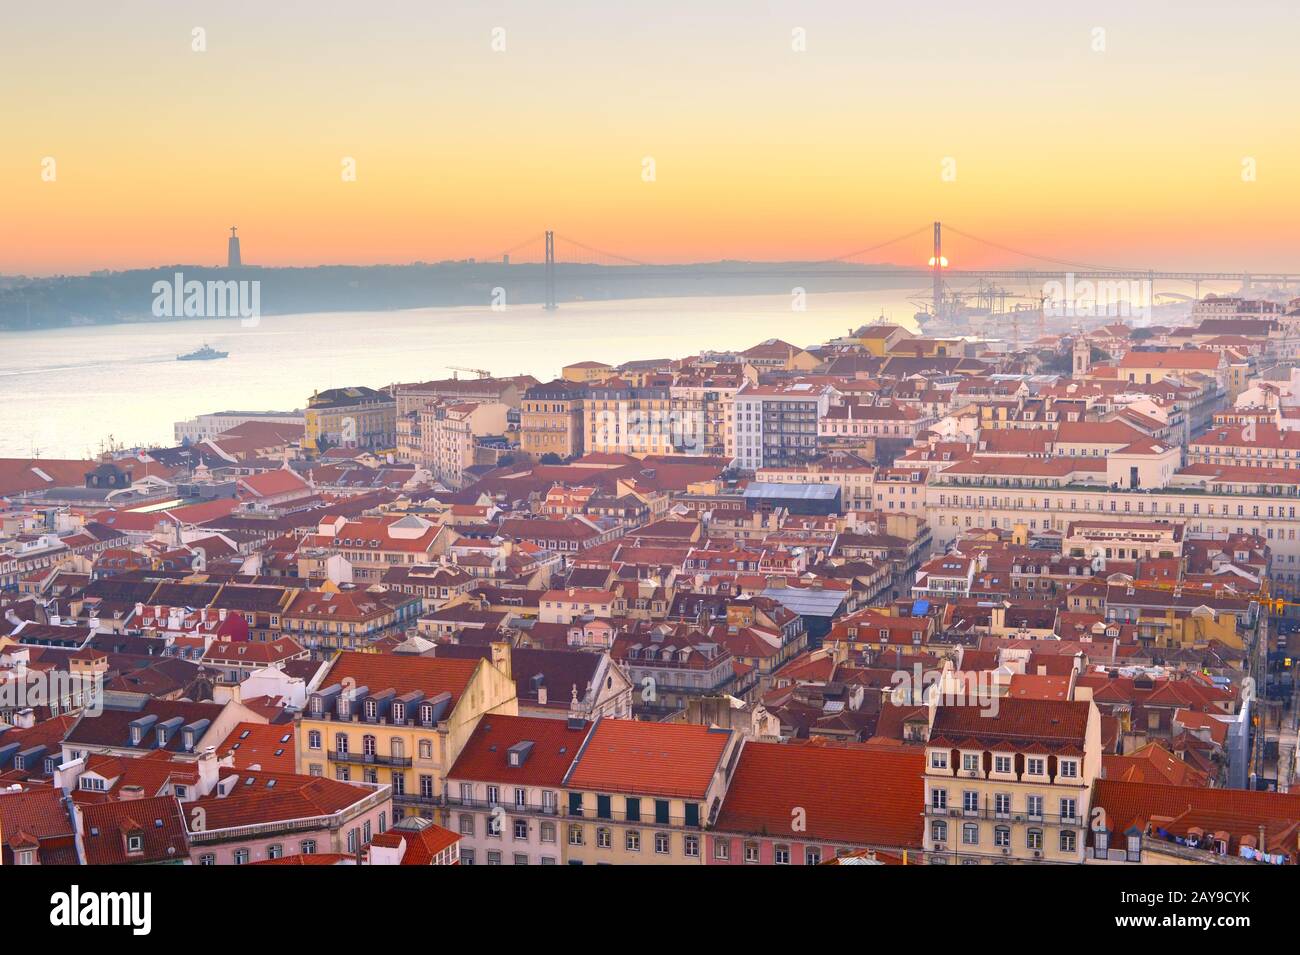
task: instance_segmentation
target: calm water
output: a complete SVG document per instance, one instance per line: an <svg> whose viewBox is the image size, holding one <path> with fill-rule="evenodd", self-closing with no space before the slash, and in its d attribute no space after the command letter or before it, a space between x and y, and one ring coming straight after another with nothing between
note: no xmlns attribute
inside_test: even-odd
<svg viewBox="0 0 1300 955"><path fill-rule="evenodd" d="M810 295L804 312L792 312L789 296L654 299L566 304L550 315L537 306L518 306L501 313L485 308L438 308L389 312L328 313L262 317L258 328L241 329L238 318L0 333L0 456L82 457L96 451L108 437L127 446L172 443L174 421L221 410L289 410L304 407L312 390L361 384L376 387L395 382L450 377L449 365L482 368L496 375L531 374L544 381L558 376L562 365L585 359L615 364L635 358L682 357L703 350L744 348L776 336L807 347L882 315L908 325L915 310L905 290ZM231 354L226 360L178 363L175 356L206 343Z"/></svg>

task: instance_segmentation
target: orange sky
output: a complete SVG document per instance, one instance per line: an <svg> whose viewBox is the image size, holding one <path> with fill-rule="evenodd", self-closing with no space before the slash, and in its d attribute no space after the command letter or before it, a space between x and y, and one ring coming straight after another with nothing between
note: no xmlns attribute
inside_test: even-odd
<svg viewBox="0 0 1300 955"><path fill-rule="evenodd" d="M531 5L397 2L313 4L308 13L240 0L219 7L146 0L115 11L96 3L53 3L11 14L0 44L6 83L0 86L0 272L41 274L222 261L228 226L240 225L246 261L269 265L394 262L492 256L547 228L601 248L646 261L831 257L908 231L937 218L983 238L1071 261L1162 268L1300 271L1294 224L1300 206L1300 125L1291 120L1298 72L1290 45L1300 23L1293 3L1236 3L1230 18L1212 3L1192 2L1152 13L1105 1L1077 14L1029 3L941 4L926 17L847 3L719 2L700 14L697 3ZM1027 262L953 237L948 252L955 267ZM923 237L871 257L917 265L929 254ZM345 156L356 161L356 182L340 176ZM492 50L493 27L504 28L505 50ZM192 50L194 28L205 30L206 51ZM655 159L655 181L641 177L644 157ZM792 49L795 28L805 30L806 50ZM942 178L944 158L955 160L955 180ZM55 180L41 178L46 158L54 160ZM1242 180L1246 159L1254 161L1255 180Z"/></svg>

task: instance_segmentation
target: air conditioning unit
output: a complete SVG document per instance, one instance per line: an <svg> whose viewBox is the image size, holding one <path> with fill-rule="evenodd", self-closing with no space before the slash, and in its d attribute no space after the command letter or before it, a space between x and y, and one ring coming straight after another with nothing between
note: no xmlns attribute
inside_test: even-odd
<svg viewBox="0 0 1300 955"><path fill-rule="evenodd" d="M957 808L953 808L949 810L949 815L955 817L961 815L961 810Z"/></svg>
<svg viewBox="0 0 1300 955"><path fill-rule="evenodd" d="M939 852L943 852L947 850L946 844L939 843L934 846L934 851Z"/></svg>
<svg viewBox="0 0 1300 955"><path fill-rule="evenodd" d="M1041 859L1043 856L1043 852L1040 850L1035 850L1033 854L1035 859Z"/></svg>
<svg viewBox="0 0 1300 955"><path fill-rule="evenodd" d="M1010 851L1010 847L1003 847L1001 852L1005 855L1009 855L1011 850Z"/></svg>
<svg viewBox="0 0 1300 955"><path fill-rule="evenodd" d="M977 778L981 775L978 770L968 770L966 774L969 778Z"/></svg>
<svg viewBox="0 0 1300 955"><path fill-rule="evenodd" d="M1013 820L1018 823L1022 823L1025 821L1025 817L1022 815L1016 815Z"/></svg>

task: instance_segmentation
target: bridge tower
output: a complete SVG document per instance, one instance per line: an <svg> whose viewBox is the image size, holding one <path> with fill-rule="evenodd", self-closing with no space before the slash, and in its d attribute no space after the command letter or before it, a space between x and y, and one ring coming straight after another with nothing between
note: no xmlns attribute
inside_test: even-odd
<svg viewBox="0 0 1300 955"><path fill-rule="evenodd" d="M554 232L549 230L545 232L545 266L544 270L545 292L544 310L553 311L557 309L555 294L555 267Z"/></svg>
<svg viewBox="0 0 1300 955"><path fill-rule="evenodd" d="M933 314L936 319L940 318L943 302L941 225L940 221L935 221L933 225L933 256L931 261L932 279Z"/></svg>

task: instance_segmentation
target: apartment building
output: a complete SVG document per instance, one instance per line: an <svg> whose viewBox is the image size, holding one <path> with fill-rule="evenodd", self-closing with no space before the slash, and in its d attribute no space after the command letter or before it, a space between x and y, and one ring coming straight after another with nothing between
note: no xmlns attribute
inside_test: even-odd
<svg viewBox="0 0 1300 955"><path fill-rule="evenodd" d="M586 430L584 445L586 452L614 454L661 455L674 453L683 434L683 426L673 408L669 376L651 375L645 385L635 386L620 378L610 379L590 386L583 404L583 418Z"/></svg>
<svg viewBox="0 0 1300 955"><path fill-rule="evenodd" d="M592 724L582 719L562 719L495 714L482 718L447 775L446 798L447 826L461 836L461 864L557 865L567 862L562 812L566 803L564 780L586 741Z"/></svg>
<svg viewBox="0 0 1300 955"><path fill-rule="evenodd" d="M392 654L340 653L320 681L297 720L299 773L391 785L394 814L432 816L442 800L447 770L454 764L479 721L486 714L516 715L517 707L509 644L496 643L490 659L462 660Z"/></svg>
<svg viewBox="0 0 1300 955"><path fill-rule="evenodd" d="M916 809L925 800L922 779L924 759L920 748L876 749L777 743L746 741L716 822L707 836L706 863L713 865L816 865L861 849L881 849L895 853L919 853L923 840L923 818ZM842 794L852 791L855 798L845 800Z"/></svg>
<svg viewBox="0 0 1300 955"><path fill-rule="evenodd" d="M732 445L728 449L728 454L742 470L755 471L760 468L785 468L806 463L818 457L819 423L830 407L834 391L830 386L801 382L779 385L746 385L737 391L734 400Z"/></svg>
<svg viewBox="0 0 1300 955"><path fill-rule="evenodd" d="M715 820L740 754L742 735L732 730L688 724L659 724L636 721L602 719L595 723L581 753L564 777L563 834L568 864L703 864L705 829Z"/></svg>
<svg viewBox="0 0 1300 955"><path fill-rule="evenodd" d="M392 567L424 565L437 562L437 558L446 552L454 533L442 525L433 523L413 514L402 516L365 517L350 519L336 515L325 515L318 523L314 533L305 536L298 550L298 577L310 580L323 580L331 576L330 557L337 555L345 561L352 581L364 586L380 582Z"/></svg>
<svg viewBox="0 0 1300 955"><path fill-rule="evenodd" d="M430 471L434 479L454 490L466 485L465 470L476 463L475 448L477 439L488 436L503 436L507 429L508 404L496 401L435 403L419 411L420 443L419 465Z"/></svg>
<svg viewBox="0 0 1300 955"><path fill-rule="evenodd" d="M581 385L565 379L558 379L549 383L537 385L527 390L522 397L520 417L520 451L536 460L550 453L564 459L582 455L584 449L584 401L587 389Z"/></svg>
<svg viewBox="0 0 1300 955"><path fill-rule="evenodd" d="M876 469L869 461L853 453L842 451L832 451L818 456L806 463L787 467L761 467L756 470L755 478L758 482L798 484L828 483L839 486L841 506L844 510L873 509L875 500L874 485Z"/></svg>
<svg viewBox="0 0 1300 955"><path fill-rule="evenodd" d="M318 452L333 447L365 449L381 449L394 448L396 441L397 404L390 395L364 386L357 386L312 393L304 416L304 430L303 445L305 449Z"/></svg>
<svg viewBox="0 0 1300 955"><path fill-rule="evenodd" d="M927 862L964 864L1037 862L1082 863L1085 857L1089 800L1093 782L1101 772L1101 719L1089 695L1087 699L1050 700L1009 697L982 702L972 699L932 700L924 770L926 824L924 838ZM941 696L951 688L945 683L936 688Z"/></svg>

